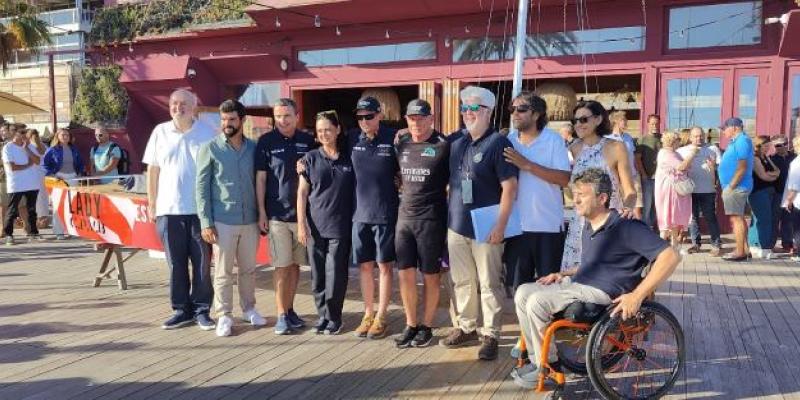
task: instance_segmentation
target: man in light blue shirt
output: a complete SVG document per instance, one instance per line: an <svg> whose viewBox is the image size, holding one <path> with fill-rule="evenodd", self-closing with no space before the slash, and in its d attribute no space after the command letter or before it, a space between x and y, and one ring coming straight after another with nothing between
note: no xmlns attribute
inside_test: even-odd
<svg viewBox="0 0 800 400"><path fill-rule="evenodd" d="M734 117L728 119L720 128L723 134L730 140L726 149L721 158L718 170L720 183L723 189L722 196L725 214L729 216L734 231L736 246L735 251L730 255L723 258L729 261L746 261L750 252L746 244L747 228L744 218L745 207L750 193L753 187L753 163L754 153L752 141L743 130L743 121L739 118Z"/></svg>
<svg viewBox="0 0 800 400"><path fill-rule="evenodd" d="M120 147L115 143L110 140L110 136L106 128L102 126L98 126L95 130L95 137L97 141L97 145L93 146L90 151L91 162L89 163L90 175L95 176L107 176L118 175L118 170L117 166L122 156ZM110 178L99 179L101 184L107 184L114 180Z"/></svg>

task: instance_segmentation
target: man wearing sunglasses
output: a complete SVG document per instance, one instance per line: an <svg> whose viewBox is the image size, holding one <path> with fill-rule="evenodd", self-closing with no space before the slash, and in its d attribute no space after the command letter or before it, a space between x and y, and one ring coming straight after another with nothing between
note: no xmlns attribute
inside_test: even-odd
<svg viewBox="0 0 800 400"><path fill-rule="evenodd" d="M90 157L92 162L88 163L89 167L89 173L91 176L118 175L117 166L122 156L121 149L117 144L110 140L110 136L106 128L102 126L98 126L95 130L95 137L98 143L90 149ZM112 182L111 178L100 179L100 184L106 184Z"/></svg>
<svg viewBox="0 0 800 400"><path fill-rule="evenodd" d="M306 324L292 308L299 279L299 265L307 265L306 248L298 241L296 202L298 183L297 161L314 147L314 139L312 135L297 128L298 120L297 105L292 99L281 98L273 106L275 129L263 135L257 143L255 157L257 203L259 210L259 228L263 234L268 234L270 245L271 264L275 267L274 280L277 314L275 334L289 334Z"/></svg>
<svg viewBox="0 0 800 400"><path fill-rule="evenodd" d="M783 251L789 253L793 249L791 218L790 212L780 206L785 190L789 170L789 166L795 157L794 153L790 151L787 140L784 136L777 136L773 143L775 150L775 154L770 157L771 161L778 167L780 174L778 178L775 182L775 187L777 194L774 199L776 204L774 208L775 212L773 227L774 227L774 238L780 237Z"/></svg>
<svg viewBox="0 0 800 400"><path fill-rule="evenodd" d="M356 178L356 207L353 217L352 239L354 261L359 265L362 291L365 304L365 313L359 326L355 332L355 336L376 339L385 337L387 327L386 314L390 299L394 264L396 259L394 241L395 224L397 219L399 198L395 182L399 169L394 143L396 131L380 124L383 117L380 103L375 97L367 96L360 99L357 103L355 111L359 129L352 131L349 136L352 162ZM375 313L373 300L375 291L373 273L377 263L380 272L378 296L379 300L377 313Z"/></svg>
<svg viewBox="0 0 800 400"><path fill-rule="evenodd" d="M452 142L449 162L450 170L449 189L448 248L459 323L441 343L444 347L455 348L471 344L479 339L477 322L482 316L483 326L481 334L482 344L477 356L483 360L494 360L497 356L504 291L502 281L502 261L504 233L516 195L518 168L504 159L503 150L512 146L509 140L491 126L491 118L496 102L495 95L484 87L468 86L460 92L462 118L466 129L461 137ZM478 242L473 229L471 210L494 205L500 205L498 218L488 237L488 242Z"/></svg>

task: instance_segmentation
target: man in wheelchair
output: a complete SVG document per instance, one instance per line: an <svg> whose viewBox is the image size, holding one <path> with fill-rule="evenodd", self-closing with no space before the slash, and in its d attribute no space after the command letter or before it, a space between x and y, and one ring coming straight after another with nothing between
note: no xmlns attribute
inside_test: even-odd
<svg viewBox="0 0 800 400"><path fill-rule="evenodd" d="M599 169L589 169L575 177L573 190L576 212L587 220L587 225L583 232L581 262L577 270L551 274L541 278L536 282L520 286L515 295L516 311L531 363L513 370L511 374L516 384L526 388L535 388L539 379L540 353L545 332L554 315L576 301L606 305L615 304L611 317L618 315L624 320L635 315L646 298L673 273L680 261L679 254L641 221L623 218L617 211L608 208L613 188L609 175ZM551 345L547 361L557 365L555 346ZM643 279L643 269L652 261L652 267Z"/></svg>

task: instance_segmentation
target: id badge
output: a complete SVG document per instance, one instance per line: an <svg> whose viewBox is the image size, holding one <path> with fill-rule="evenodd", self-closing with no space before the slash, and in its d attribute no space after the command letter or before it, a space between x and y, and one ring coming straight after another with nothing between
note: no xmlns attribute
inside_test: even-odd
<svg viewBox="0 0 800 400"><path fill-rule="evenodd" d="M461 179L461 192L462 196L463 204L473 204L473 189L472 180L468 178Z"/></svg>

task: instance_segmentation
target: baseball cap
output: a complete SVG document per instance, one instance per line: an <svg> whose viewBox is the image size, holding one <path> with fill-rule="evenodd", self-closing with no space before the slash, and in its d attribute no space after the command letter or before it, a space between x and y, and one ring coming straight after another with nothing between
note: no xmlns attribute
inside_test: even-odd
<svg viewBox="0 0 800 400"><path fill-rule="evenodd" d="M375 98L370 96L366 96L361 98L357 103L357 105L354 111L355 112L363 110L377 113L381 112L381 105L379 101Z"/></svg>
<svg viewBox="0 0 800 400"><path fill-rule="evenodd" d="M724 129L728 127L736 127L743 128L743 122L740 118L736 117L734 117L727 119L720 127L720 129Z"/></svg>
<svg viewBox="0 0 800 400"><path fill-rule="evenodd" d="M431 108L430 104L426 101L422 99L415 99L408 103L406 114L408 116L419 115L423 116L427 116L431 115Z"/></svg>

